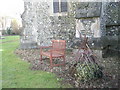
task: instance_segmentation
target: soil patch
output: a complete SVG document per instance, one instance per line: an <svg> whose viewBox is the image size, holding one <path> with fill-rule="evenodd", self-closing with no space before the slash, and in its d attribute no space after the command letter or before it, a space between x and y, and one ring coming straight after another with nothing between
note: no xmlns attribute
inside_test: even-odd
<svg viewBox="0 0 120 90"><path fill-rule="evenodd" d="M75 78L72 77L72 75L70 75L70 69L69 69L72 63L75 59L74 60L74 55L71 53L67 53L66 56L66 65L64 66L54 67L51 69L49 68L50 62L49 64L49 59L45 57L42 58L44 58L43 61L40 61L40 50L38 49L32 49L24 50L18 49L15 51L15 55L16 53L21 59L26 61L31 64L29 68L32 70L40 70L48 72L52 72L56 74L59 80L60 78L62 79L61 84L70 84L74 87L79 88L77 87L82 88L118 88L119 73L118 64L119 66L119 61L117 57L111 58L101 58L100 51L94 50L95 55L96 54L98 62L103 68L103 72L104 74L103 78L89 81L87 82L82 82L78 85L77 86ZM62 60L55 59L54 62L55 63L60 63Z"/></svg>

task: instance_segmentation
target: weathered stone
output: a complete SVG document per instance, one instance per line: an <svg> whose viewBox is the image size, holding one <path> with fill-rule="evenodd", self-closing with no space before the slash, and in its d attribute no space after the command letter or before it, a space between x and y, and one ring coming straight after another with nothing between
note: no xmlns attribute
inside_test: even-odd
<svg viewBox="0 0 120 90"><path fill-rule="evenodd" d="M120 25L118 17L119 17L118 13L119 7L119 3L117 2L111 2L107 4L106 7L106 25Z"/></svg>
<svg viewBox="0 0 120 90"><path fill-rule="evenodd" d="M80 2L80 3L77 7L76 14L76 18L80 18L93 17L99 17L100 16L101 6L101 2Z"/></svg>
<svg viewBox="0 0 120 90"><path fill-rule="evenodd" d="M25 2L25 10L22 16L23 22L24 26L23 24L23 29L24 29L21 36L21 43L27 43L27 41L31 42L32 43L33 41L37 43L39 45L44 45L44 46L52 44L50 43L51 39L62 39L67 41L67 47L69 47L69 45L75 35L75 27L74 8L73 6L69 7L71 8L71 12L69 12L67 16L57 16L59 15L54 16L50 15L49 10L51 6L52 5L48 2ZM23 45L27 45L25 44L20 44ZM21 48L23 47L25 46L21 46ZM72 2L71 5L73 5Z"/></svg>
<svg viewBox="0 0 120 90"><path fill-rule="evenodd" d="M99 18L86 18L82 19L79 19L77 22L76 27L78 33L79 32L81 33L82 37L84 35L87 35L89 37L95 37L93 38L98 37L100 37L100 23ZM76 34L76 37L80 37L79 34L79 33L78 34L77 36Z"/></svg>
<svg viewBox="0 0 120 90"><path fill-rule="evenodd" d="M109 43L111 41L103 37L107 36L110 38L109 36L118 36L120 32L120 18L119 16L120 12L119 8L120 6L120 2L69 2L69 10L67 13L67 15L54 15L54 12L52 16L51 13L49 13L51 5L49 2L25 2L25 10L22 16L23 24L23 31L21 35L21 43L21 49L22 47L26 47L28 46L32 48L32 44L28 45L28 43L33 43L31 42L38 43L33 45L33 46L42 45L50 45L51 43L50 41L53 39L62 39L67 41L67 47L74 47L75 43L79 41L77 41L75 35L77 32L77 25L80 24L79 28L81 32L81 34L85 34L90 37L92 37L91 42L90 40L91 47L98 46L102 47L100 43L106 42L105 43L105 45L103 43L103 46L105 46L109 44L111 44L114 48L113 44L114 44L117 46L115 47L119 47L116 45L116 40L117 39L113 38L112 37L113 43ZM92 46L92 43L94 43L94 45ZM115 39L115 43L114 43L114 39ZM103 42L100 41L104 40L103 41Z"/></svg>
<svg viewBox="0 0 120 90"><path fill-rule="evenodd" d="M110 27L106 27L106 35L109 36L118 36L120 33L119 34L120 26L108 26Z"/></svg>

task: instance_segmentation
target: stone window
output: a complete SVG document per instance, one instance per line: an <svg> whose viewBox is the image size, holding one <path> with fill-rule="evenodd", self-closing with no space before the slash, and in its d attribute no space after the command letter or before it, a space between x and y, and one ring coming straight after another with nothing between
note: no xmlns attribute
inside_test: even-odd
<svg viewBox="0 0 120 90"><path fill-rule="evenodd" d="M60 13L58 14L63 13L64 13L68 11L68 5L67 0L53 0L53 13Z"/></svg>

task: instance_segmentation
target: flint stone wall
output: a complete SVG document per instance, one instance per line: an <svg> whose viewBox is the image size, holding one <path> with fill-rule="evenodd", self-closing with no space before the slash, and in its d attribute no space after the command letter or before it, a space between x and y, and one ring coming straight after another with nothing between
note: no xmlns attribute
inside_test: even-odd
<svg viewBox="0 0 120 90"><path fill-rule="evenodd" d="M120 17L119 19L120 15L120 9L119 11L120 6L120 2L106 2L104 6L105 7L103 15L105 23L104 24L104 28L102 28L104 32L103 37L101 37L101 39L103 47L105 47L109 46L110 49L116 50L120 51L120 42L119 44L120 40Z"/></svg>
<svg viewBox="0 0 120 90"><path fill-rule="evenodd" d="M36 48L38 46L46 46L51 44L50 40L51 41L53 39L62 39L67 41L67 47L70 47L71 45L71 43L75 37L75 20L74 16L75 12L75 4L73 3L72 2L69 8L69 13L68 11L67 16L54 16L50 15L49 10L51 6L50 3L46 2L25 2L24 7L25 5L25 10L23 14L22 13L23 29L21 36L21 45L20 47L25 49L30 48Z"/></svg>
<svg viewBox="0 0 120 90"><path fill-rule="evenodd" d="M80 19L81 18L94 17L100 17L101 11L101 4L103 3L99 2L80 2L78 5L77 9L76 10L76 18Z"/></svg>
<svg viewBox="0 0 120 90"><path fill-rule="evenodd" d="M96 38L96 37L91 39L90 41L93 43L93 46L91 44L91 47L98 47L102 48L110 46L109 48L118 50L120 45L118 42L119 42L120 34L119 36L120 30L120 20L119 16L120 12L119 10L120 6L120 2L82 2L82 3L80 2L77 7L76 14L76 19L81 20L79 21L84 21L86 20L88 24L91 21L90 18L93 19L94 22L95 18L98 18L99 20L100 25L98 24L97 23L98 27L97 28L92 28L92 24L90 25L88 30L87 29L83 29L85 30L92 33L88 33L92 35L93 35L92 31L95 29L96 31L99 30L100 30L99 32L100 38ZM83 25L84 27L84 22Z"/></svg>
<svg viewBox="0 0 120 90"><path fill-rule="evenodd" d="M68 14L67 16L51 16L49 13L50 5L51 7L50 3L44 2L25 2L25 10L22 16L23 24L23 31L21 35L21 48L36 48L38 44L39 45L50 45L50 41L53 39L62 39L67 41L67 47L75 47L75 45L79 45L77 42L80 40L75 37L76 31L76 20L81 21L82 25L81 27L83 27L84 31L89 32L89 36L91 36L91 46L92 48L92 43L94 43L94 46L93 47L97 46L101 47L105 47L109 45L110 40L112 40L111 42L111 46L113 46L116 42L116 45L118 45L118 38L120 30L120 20L119 16L120 12L119 7L120 9L120 2L76 2L70 3ZM87 25L87 24L92 21L96 25L91 24ZM96 34L96 32L98 37L94 37ZM114 46L114 48L117 48L118 46ZM85 21L86 23L86 24L84 23ZM93 33L91 32L92 30L93 32ZM93 30L94 28L94 32Z"/></svg>
<svg viewBox="0 0 120 90"><path fill-rule="evenodd" d="M102 37L101 32L101 24L102 26L101 22L101 18L102 6L102 2L79 2L79 4L77 4L76 15L76 19L79 20L79 24L78 22L80 28L79 30L84 37L85 33L89 38L89 41L88 39L90 47L92 48L95 47L93 48L97 47L97 48L102 46L100 42L99 43L100 39L101 35Z"/></svg>

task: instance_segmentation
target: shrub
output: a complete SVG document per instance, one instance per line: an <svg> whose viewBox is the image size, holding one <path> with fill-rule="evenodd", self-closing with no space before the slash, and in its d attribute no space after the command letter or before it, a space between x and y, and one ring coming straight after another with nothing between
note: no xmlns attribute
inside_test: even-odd
<svg viewBox="0 0 120 90"><path fill-rule="evenodd" d="M102 75L102 70L98 64L91 64L93 63L84 64L78 63L76 67L77 71L77 74L78 80L82 81L86 81L97 78L101 78L103 74Z"/></svg>
<svg viewBox="0 0 120 90"><path fill-rule="evenodd" d="M10 35L11 35L12 32L10 31L12 31L11 28L7 28L7 34Z"/></svg>

